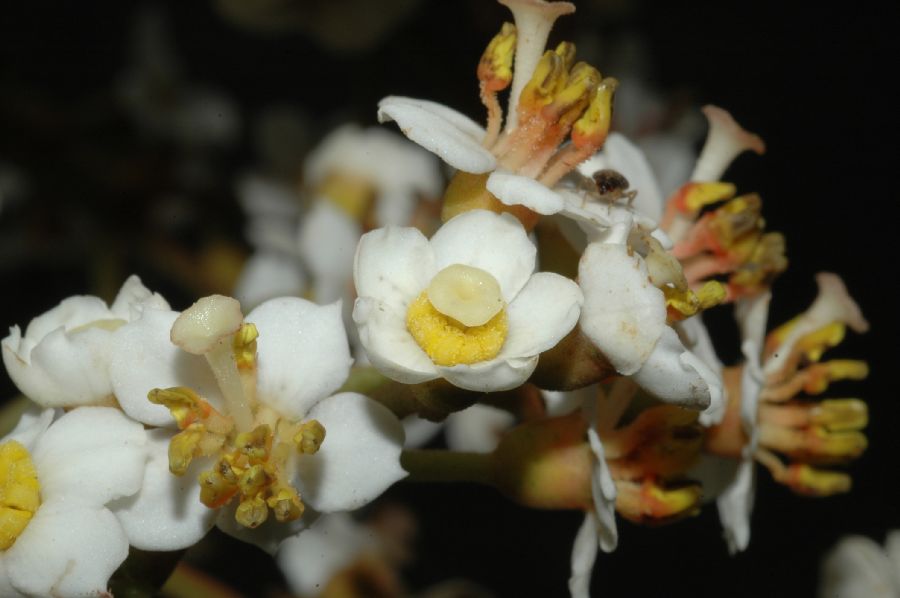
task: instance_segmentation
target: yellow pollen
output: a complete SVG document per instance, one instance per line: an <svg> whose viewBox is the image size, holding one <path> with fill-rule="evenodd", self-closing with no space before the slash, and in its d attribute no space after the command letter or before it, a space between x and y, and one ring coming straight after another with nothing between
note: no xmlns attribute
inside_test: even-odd
<svg viewBox="0 0 900 598"><path fill-rule="evenodd" d="M456 320L467 327L482 326L503 309L504 304L499 284L491 274L481 269L461 264L455 264L445 268L435 275L425 292L429 301L440 313Z"/></svg>
<svg viewBox="0 0 900 598"><path fill-rule="evenodd" d="M299 452L303 454L316 454L325 438L326 430L317 420L310 420L301 424L297 432L292 439Z"/></svg>
<svg viewBox="0 0 900 598"><path fill-rule="evenodd" d="M250 323L243 323L233 339L233 349L236 363L239 369L243 370L252 369L256 363L256 358L258 331L254 324Z"/></svg>
<svg viewBox="0 0 900 598"><path fill-rule="evenodd" d="M40 505L40 486L35 467L26 448L17 441L12 440L0 444L0 550L5 550L12 546L25 529Z"/></svg>
<svg viewBox="0 0 900 598"><path fill-rule="evenodd" d="M457 320L438 311L428 299L427 292L423 293L411 303L407 312L406 322L408 330L419 345L437 365L446 366L475 363L492 359L498 355L506 338L508 327L505 309L501 309L496 315L483 325L468 327Z"/></svg>
<svg viewBox="0 0 900 598"><path fill-rule="evenodd" d="M579 119L575 121L572 129L571 138L574 145L579 148L586 147L599 148L603 143L608 133L612 116L612 106L613 96L618 83L616 79L608 77L601 81L594 91L587 108Z"/></svg>
<svg viewBox="0 0 900 598"><path fill-rule="evenodd" d="M266 521L268 514L268 506L265 500L259 496L254 496L241 501L236 509L235 518L237 522L244 526L252 529L257 527Z"/></svg>

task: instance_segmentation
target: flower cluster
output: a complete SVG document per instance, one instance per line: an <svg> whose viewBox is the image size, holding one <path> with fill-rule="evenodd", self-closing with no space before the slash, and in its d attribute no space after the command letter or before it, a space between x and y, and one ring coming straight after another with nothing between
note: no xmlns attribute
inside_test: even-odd
<svg viewBox="0 0 900 598"><path fill-rule="evenodd" d="M850 474L827 468L857 458L866 447L867 404L860 399L815 399L832 381L865 379L869 367L857 360L820 361L847 331L865 332L869 325L837 275L819 274L820 297L800 316L766 334L773 280L787 268L784 236L765 230L761 199L721 180L732 161L747 149L762 154L765 145L720 108L707 105L708 136L689 179L665 199L650 162L631 140L610 130L617 81L577 58L574 43L544 48L554 20L575 10L568 2L501 0L514 14L485 49L476 70L487 126L436 102L392 96L379 102L378 119L395 122L412 143L383 129L341 128L324 140L303 165L302 193L257 176L241 178L239 194L250 217L247 234L255 250L231 296L212 294L179 311L132 275L110 305L94 296L70 297L1 341L5 370L32 407L0 444L0 589L3 595L103 595L132 547L144 551L176 551L196 545L214 527L276 555L292 586L307 594L345 583L348 567L374 571L394 592L399 585L390 569L401 561L348 516L402 479L476 482L492 486L524 506L584 513L574 542L569 591L587 597L597 552L617 549L617 516L645 525L675 522L702 509L704 498L715 498L730 550L747 548L757 461L779 482L802 494L824 496L850 490ZM733 309L740 328L743 362L723 365L702 314L710 309ZM420 449L443 425L450 450ZM452 168L447 186L430 151ZM505 113L497 95L509 94Z"/></svg>

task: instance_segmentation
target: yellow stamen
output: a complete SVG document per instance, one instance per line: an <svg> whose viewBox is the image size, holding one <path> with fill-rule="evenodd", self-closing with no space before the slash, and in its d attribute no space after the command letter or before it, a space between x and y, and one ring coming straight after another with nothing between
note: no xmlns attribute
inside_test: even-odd
<svg viewBox="0 0 900 598"><path fill-rule="evenodd" d="M265 500L257 495L249 498L242 500L236 510L235 517L236 521L242 525L249 528L255 528L265 522L268 516L268 508Z"/></svg>
<svg viewBox="0 0 900 598"><path fill-rule="evenodd" d="M676 520L698 512L702 495L701 485L692 483L677 486L667 487L652 479L648 479L641 483L626 481L617 481L617 492L616 509L624 518L641 523L660 523Z"/></svg>
<svg viewBox="0 0 900 598"><path fill-rule="evenodd" d="M162 405L169 409L179 428L183 430L196 422L203 422L208 429L219 434L226 434L232 427L229 421L215 410L211 405L190 388L184 387L174 387L165 389L152 389L148 394L148 399L151 403Z"/></svg>
<svg viewBox="0 0 900 598"><path fill-rule="evenodd" d="M723 182L689 182L681 188L673 199L681 210L688 213L697 213L704 207L734 197L737 188L734 184Z"/></svg>
<svg viewBox="0 0 900 598"><path fill-rule="evenodd" d="M255 367L256 361L257 344L256 341L259 335L258 331L255 325L251 323L243 323L238 331L234 336L233 343L233 349L236 363L239 369L243 370L247 370Z"/></svg>
<svg viewBox="0 0 900 598"><path fill-rule="evenodd" d="M802 391L810 395L818 395L825 391L829 386L831 382L842 380L862 380L868 376L868 365L865 361L855 360L832 360L827 362L815 363L799 371L787 381L775 386L767 386L764 390L761 398L768 401L787 401Z"/></svg>
<svg viewBox="0 0 900 598"><path fill-rule="evenodd" d="M315 454L319 449L325 438L326 432L324 427L316 420L308 420L300 425L299 429L292 439L299 452L303 454Z"/></svg>
<svg viewBox="0 0 900 598"><path fill-rule="evenodd" d="M518 107L521 122L525 122L528 114L539 114L542 109L551 103L554 97L563 87L567 79L567 70L563 56L554 51L548 49L543 55L537 65L531 78L521 92Z"/></svg>
<svg viewBox="0 0 900 598"><path fill-rule="evenodd" d="M717 281L707 281L695 292L689 289L680 290L672 287L662 287L666 300L667 306L680 314L679 319L689 317L699 312L720 304L726 299L727 293L725 287Z"/></svg>
<svg viewBox="0 0 900 598"><path fill-rule="evenodd" d="M846 326L841 322L832 322L832 323L802 337L795 345L797 351L802 354L809 360L814 362L819 360L826 349L838 345L844 338L846 331Z"/></svg>
<svg viewBox="0 0 900 598"><path fill-rule="evenodd" d="M301 517L305 509L298 493L294 488L287 486L282 486L273 490L272 494L267 500L267 504L273 511L278 522L286 522L295 520Z"/></svg>
<svg viewBox="0 0 900 598"><path fill-rule="evenodd" d="M0 550L5 550L11 547L27 526L40 505L40 485L35 467L27 449L19 442L12 440L0 444Z"/></svg>
<svg viewBox="0 0 900 598"><path fill-rule="evenodd" d="M437 365L446 366L475 363L492 359L498 355L506 338L508 328L505 308L500 310L496 315L483 325L468 327L456 320L438 311L428 299L427 293L423 292L409 306L406 319L407 328L418 344Z"/></svg>
<svg viewBox="0 0 900 598"><path fill-rule="evenodd" d="M183 475L186 471L195 457L200 455L200 445L206 433L205 427L201 424L196 423L191 425L174 436L170 441L168 451L170 472L176 475Z"/></svg>
<svg viewBox="0 0 900 598"><path fill-rule="evenodd" d="M615 90L618 84L616 79L607 76L596 88L587 109L581 117L574 123L571 136L573 144L578 148L589 146L593 148L599 148L604 142L609 130L612 116L612 103Z"/></svg>
<svg viewBox="0 0 900 598"><path fill-rule="evenodd" d="M806 495L823 497L850 491L852 484L850 476L844 473L817 469L805 464L793 464L787 470L787 474L781 482L786 484L795 492Z"/></svg>
<svg viewBox="0 0 900 598"><path fill-rule="evenodd" d="M258 463L267 459L272 440L272 435L271 428L267 425L261 425L256 427L253 431L241 433L237 435L234 442L234 446L253 463Z"/></svg>

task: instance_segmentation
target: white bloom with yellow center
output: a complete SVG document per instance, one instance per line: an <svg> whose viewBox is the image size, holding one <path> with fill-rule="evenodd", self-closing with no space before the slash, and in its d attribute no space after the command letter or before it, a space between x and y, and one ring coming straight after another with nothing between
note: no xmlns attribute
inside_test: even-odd
<svg viewBox="0 0 900 598"><path fill-rule="evenodd" d="M113 394L107 368L110 357L110 343L114 330L139 316L146 306L168 310L168 303L159 295L151 292L143 286L137 276L131 276L123 285L114 302L108 306L103 300L93 296L76 296L65 299L59 305L31 321L23 336L18 326L12 326L9 336L2 340L3 360L10 377L23 394L45 407L67 407L109 402Z"/></svg>
<svg viewBox="0 0 900 598"><path fill-rule="evenodd" d="M388 227L364 234L357 250L354 275L358 296L353 314L362 342L373 365L390 378L410 384L443 378L460 388L485 392L511 389L523 384L535 369L539 354L555 346L576 324L584 297L575 282L552 273L534 273L536 250L519 222L511 216L473 209L450 220L429 241L417 229Z"/></svg>
<svg viewBox="0 0 900 598"><path fill-rule="evenodd" d="M184 313L147 309L141 319L118 330L111 376L119 403L128 414L145 424L181 428L177 434L164 430L154 432L145 487L132 500L123 502L117 512L134 546L154 550L171 550L192 545L209 529L217 509L220 528L274 552L280 541L307 525L312 515L302 515L307 506L319 514L360 508L406 474L398 463L404 436L399 421L383 406L357 393L332 394L346 381L351 361L339 303L321 307L300 298L271 299L243 316L235 299L214 295L200 300ZM155 530L144 530L142 521L156 520Z"/></svg>
<svg viewBox="0 0 900 598"><path fill-rule="evenodd" d="M39 413L26 413L14 431L0 442L0 596L107 596L108 579L129 554L128 537L117 519L107 506L111 501L134 494L140 489L146 456L146 433L141 425L129 419L116 409L104 407L80 407L53 420L59 412L49 409Z"/></svg>

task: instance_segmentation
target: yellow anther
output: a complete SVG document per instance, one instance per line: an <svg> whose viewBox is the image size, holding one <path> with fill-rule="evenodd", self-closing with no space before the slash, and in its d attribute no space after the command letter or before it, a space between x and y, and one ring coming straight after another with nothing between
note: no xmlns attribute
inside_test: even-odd
<svg viewBox="0 0 900 598"><path fill-rule="evenodd" d="M696 513L699 508L702 495L702 489L699 484L687 484L670 487L664 487L652 479L647 479L640 485L628 482L617 484L618 493L616 503L617 511L626 518L636 522L657 523L678 519Z"/></svg>
<svg viewBox="0 0 900 598"><path fill-rule="evenodd" d="M318 451L326 436L326 431L323 425L316 420L309 420L302 423L293 438L293 442L297 447L298 451L304 454L314 454Z"/></svg>
<svg viewBox="0 0 900 598"><path fill-rule="evenodd" d="M151 403L162 405L169 409L179 428L184 429L197 421L205 419L211 411L211 406L191 389L186 387L173 387L165 389L155 388L148 393L148 398Z"/></svg>
<svg viewBox="0 0 900 598"><path fill-rule="evenodd" d="M713 212L709 221L709 229L715 236L722 248L732 248L741 240L745 240L747 235L751 235L750 239L760 235L765 226L761 214L762 203L760 197L756 194L751 194L732 199ZM747 250L751 249L753 245L749 245Z"/></svg>
<svg viewBox="0 0 900 598"><path fill-rule="evenodd" d="M191 425L174 436L170 441L168 450L169 464L169 469L172 474L180 476L185 473L195 457L200 455L201 444L207 434L206 428L201 424L196 423Z"/></svg>
<svg viewBox="0 0 900 598"><path fill-rule="evenodd" d="M238 486L243 496L254 496L271 484L273 480L267 473L264 466L260 464L256 464L243 471L238 480Z"/></svg>
<svg viewBox="0 0 900 598"><path fill-rule="evenodd" d="M218 508L228 503L239 490L238 479L229 463L221 458L212 469L204 472L199 476L200 492L200 501L209 508Z"/></svg>
<svg viewBox="0 0 900 598"><path fill-rule="evenodd" d="M717 281L707 281L696 293L700 306L700 310L705 310L720 304L725 300L727 293L725 287Z"/></svg>
<svg viewBox="0 0 900 598"><path fill-rule="evenodd" d="M486 323L504 308L504 303L499 283L491 274L482 269L460 264L454 264L443 269L434 276L425 292L429 301L436 310L468 327L480 326Z"/></svg>
<svg viewBox="0 0 900 598"><path fill-rule="evenodd" d="M287 486L280 486L272 491L271 495L267 500L267 505L271 508L279 522L286 522L293 521L301 517L305 509L298 493L294 488Z"/></svg>
<svg viewBox="0 0 900 598"><path fill-rule="evenodd" d="M812 439L808 448L811 454L819 458L846 460L857 458L867 449L868 441L864 434L853 429L842 431L833 432L821 426L811 428Z"/></svg>
<svg viewBox="0 0 900 598"><path fill-rule="evenodd" d="M805 464L792 464L778 481L783 483L799 494L822 497L847 492L851 489L852 481L849 475L843 473L816 469Z"/></svg>
<svg viewBox="0 0 900 598"><path fill-rule="evenodd" d="M506 338L508 327L505 308L484 324L479 326L468 327L456 320L439 312L428 299L427 294L424 292L409 305L406 318L407 329L419 345L437 365L446 366L475 363L492 359L498 355Z"/></svg>
<svg viewBox="0 0 900 598"><path fill-rule="evenodd" d="M267 425L263 424L255 428L250 432L239 433L236 437L234 443L235 447L253 463L259 462L266 459L272 442L272 435L271 428Z"/></svg>
<svg viewBox="0 0 900 598"><path fill-rule="evenodd" d="M513 74L512 68L516 45L516 27L511 23L507 22L502 25L501 30L489 43L480 60L477 71L478 79L484 84L486 91L493 92L500 91L508 87L512 80Z"/></svg>
<svg viewBox="0 0 900 598"><path fill-rule="evenodd" d="M717 281L707 281L697 292L687 289L681 290L670 287L663 287L663 292L666 299L667 306L675 310L683 317L689 317L699 312L721 304L725 299L727 295L725 287Z"/></svg>
<svg viewBox="0 0 900 598"><path fill-rule="evenodd" d="M824 392L831 382L841 380L863 380L868 376L869 370L868 365L865 361L853 360L833 360L810 366L810 371L803 389L806 393L814 395Z"/></svg>
<svg viewBox="0 0 900 598"><path fill-rule="evenodd" d="M599 148L604 142L608 133L612 116L612 105L614 93L618 83L616 79L608 77L601 81L595 89L587 108L580 118L576 120L572 128L571 138L575 148L592 147Z"/></svg>
<svg viewBox="0 0 900 598"><path fill-rule="evenodd" d="M576 119L580 117L588 105L597 86L601 80L601 75L598 70L584 62L579 62L573 67L565 84L556 94L551 104L548 108L561 125L568 128Z"/></svg>
<svg viewBox="0 0 900 598"><path fill-rule="evenodd" d="M364 220L375 198L375 189L371 181L361 177L339 172L326 176L316 189L317 196L326 198L355 220L360 221Z"/></svg>
<svg viewBox="0 0 900 598"><path fill-rule="evenodd" d="M841 432L865 429L868 422L868 410L866 402L856 399L827 399L819 403L813 410L813 422L832 432Z"/></svg>
<svg viewBox="0 0 900 598"><path fill-rule="evenodd" d="M235 333L233 341L233 349L236 363L239 369L252 369L256 363L257 344L256 340L259 335L258 331L255 325L251 323L242 323L241 328Z"/></svg>
<svg viewBox="0 0 900 598"><path fill-rule="evenodd" d="M551 50L547 50L536 66L532 76L521 92L518 107L520 113L535 113L550 104L556 94L563 88L568 76L563 57Z"/></svg>
<svg viewBox="0 0 900 598"><path fill-rule="evenodd" d="M833 322L825 326L800 338L797 342L794 349L796 352L801 353L809 360L814 362L819 360L826 349L836 346L843 340L846 330L846 326L841 322Z"/></svg>
<svg viewBox="0 0 900 598"><path fill-rule="evenodd" d="M732 198L736 192L736 188L734 184L723 182L689 182L678 191L674 200L680 211L693 214L699 212L703 207Z"/></svg>
<svg viewBox="0 0 900 598"><path fill-rule="evenodd" d="M257 527L266 521L268 514L268 508L265 500L258 496L254 496L242 500L238 506L235 513L235 520L240 524L251 529Z"/></svg>
<svg viewBox="0 0 900 598"><path fill-rule="evenodd" d="M0 444L0 550L5 550L12 546L27 526L40 505L40 485L35 467L27 449L17 441L11 440Z"/></svg>

